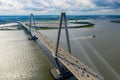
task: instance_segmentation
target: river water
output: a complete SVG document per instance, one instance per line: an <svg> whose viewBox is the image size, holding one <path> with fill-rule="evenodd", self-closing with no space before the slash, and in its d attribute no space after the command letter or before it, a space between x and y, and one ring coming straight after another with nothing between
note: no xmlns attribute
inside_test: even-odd
<svg viewBox="0 0 120 80"><path fill-rule="evenodd" d="M91 28L70 29L69 30L70 35L69 33L70 38L71 46L72 53L71 54L83 62L90 67L96 72L102 75L107 80L119 80L120 70L120 61L119 63L120 57L120 42L119 44L120 38L119 36L120 32L120 24L116 23L111 23L110 20L91 20L89 21L95 23L95 27ZM0 38L1 36L0 45L0 80L53 80L53 79L49 73L49 69L53 67L51 63L44 54L41 49L37 46L35 42L33 41L28 40L28 36L23 31L19 30L21 31L0 31ZM40 32L41 32L51 39L51 40L56 41L57 34L57 30L40 30ZM60 46L65 49L67 50L65 35L64 30L62 30L62 33L60 42ZM91 36L95 36L94 38Z"/></svg>
<svg viewBox="0 0 120 80"><path fill-rule="evenodd" d="M25 31L0 31L0 39L1 37L0 44L0 80L53 80L50 74L49 73L49 69L53 67L52 65L47 58L43 53L40 48L36 45L34 41L32 41L28 40L28 36L23 32Z"/></svg>

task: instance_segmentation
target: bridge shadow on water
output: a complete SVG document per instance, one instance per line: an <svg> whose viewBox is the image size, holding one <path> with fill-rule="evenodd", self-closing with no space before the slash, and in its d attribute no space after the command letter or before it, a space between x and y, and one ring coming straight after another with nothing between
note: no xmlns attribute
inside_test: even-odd
<svg viewBox="0 0 120 80"><path fill-rule="evenodd" d="M57 69L58 68L58 64L56 64L56 61L55 58L53 57L52 52L44 44L42 44L42 42L38 40L34 40L41 50L42 49L43 52L48 58L51 61L55 68L54 69ZM57 61L59 63L59 68L63 68L61 69L62 70L60 75L57 75L57 77L58 79L55 80L77 80L69 71L60 61ZM54 73L54 71L53 71L53 74L56 74L56 73ZM53 78L56 77L51 74L53 76ZM52 69L50 70L50 74ZM66 72L66 69L68 72ZM68 74L66 75L66 74ZM62 75L60 76L60 75ZM65 72L64 71L65 71ZM64 78L64 79L63 79Z"/></svg>

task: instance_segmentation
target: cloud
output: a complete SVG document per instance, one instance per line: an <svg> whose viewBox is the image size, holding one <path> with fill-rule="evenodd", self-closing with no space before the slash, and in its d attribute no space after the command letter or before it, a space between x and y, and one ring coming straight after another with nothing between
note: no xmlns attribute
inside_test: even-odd
<svg viewBox="0 0 120 80"><path fill-rule="evenodd" d="M0 5L2 5L2 2L0 2Z"/></svg>
<svg viewBox="0 0 120 80"><path fill-rule="evenodd" d="M113 11L118 10L120 9L120 0L1 0L0 3L0 7L1 9L0 14L30 14L32 12L36 14L59 14L61 12L67 12L69 14L90 14L99 13L101 12L102 14L106 13L110 14L110 13L107 12L112 12L111 15L112 13L113 14L112 10ZM115 14L120 14L120 13L115 13L114 11L114 15Z"/></svg>
<svg viewBox="0 0 120 80"><path fill-rule="evenodd" d="M112 8L119 9L120 7L120 0L92 0L92 1L96 6L103 7L111 8L114 9Z"/></svg>

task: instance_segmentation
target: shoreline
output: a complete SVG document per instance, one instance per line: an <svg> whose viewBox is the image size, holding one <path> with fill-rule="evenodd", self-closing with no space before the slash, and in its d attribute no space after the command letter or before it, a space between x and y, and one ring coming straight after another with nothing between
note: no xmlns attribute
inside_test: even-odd
<svg viewBox="0 0 120 80"><path fill-rule="evenodd" d="M36 26L37 30L47 30L58 29L59 21L55 21L57 20L53 21L49 20L51 21L41 21L43 22L39 21L41 22L36 22ZM90 28L94 27L95 24L91 23L87 21L80 21L74 22L76 21L69 22L68 20L68 27L69 29L82 28ZM9 31L14 30L23 30L18 24L14 23L8 23L10 24L7 23L5 24L1 24L0 27L0 31L5 31L5 30ZM26 25L29 26L29 22L25 22ZM64 29L64 27L61 28Z"/></svg>
<svg viewBox="0 0 120 80"><path fill-rule="evenodd" d="M36 26L37 30L45 30L58 29L59 22L58 21L54 21L50 22L46 21L48 22L42 22L38 23L38 21L36 25L37 27ZM68 20L68 27L69 29L80 28L90 28L94 27L95 24L94 24L90 22L86 21L82 22L84 21L80 22L81 21L77 22L73 22L75 21L69 22ZM27 23L25 24L29 26L29 24ZM64 27L61 28L64 29Z"/></svg>
<svg viewBox="0 0 120 80"><path fill-rule="evenodd" d="M120 23L120 20L112 20L109 22L116 23Z"/></svg>

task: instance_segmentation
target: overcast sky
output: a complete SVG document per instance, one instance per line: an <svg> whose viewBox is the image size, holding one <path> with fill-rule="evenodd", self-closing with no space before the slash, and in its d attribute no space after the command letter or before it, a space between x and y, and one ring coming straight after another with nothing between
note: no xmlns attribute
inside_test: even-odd
<svg viewBox="0 0 120 80"><path fill-rule="evenodd" d="M91 14L94 15L98 14L103 15L101 14L106 14L113 15L111 14L119 15L120 13L120 0L0 0L0 15L27 15L31 13L33 13L37 15L44 15L48 14L57 15L55 14L59 15L61 11L62 12L66 12L67 14L76 15L87 15Z"/></svg>

